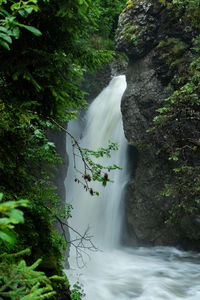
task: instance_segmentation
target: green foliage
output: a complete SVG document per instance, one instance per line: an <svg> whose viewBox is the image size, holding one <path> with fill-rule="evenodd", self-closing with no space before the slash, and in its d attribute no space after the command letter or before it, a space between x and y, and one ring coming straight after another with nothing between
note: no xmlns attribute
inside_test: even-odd
<svg viewBox="0 0 200 300"><path fill-rule="evenodd" d="M161 197L170 197L173 201L173 206L170 211L168 222L179 222L184 214L195 216L200 214L199 197L199 189L200 183L199 170L200 148L200 135L199 137L200 127L199 123L200 117L200 85L199 81L200 75L200 40L197 34L191 46L189 59L184 51L185 45L177 39L169 39L160 43L157 48L161 52L163 58L163 48L166 52L165 58L173 71L174 76L171 82L173 89L171 95L164 101L163 106L157 109L157 114L154 119L154 127L149 131L159 150L157 155L168 158L172 170L167 179L168 183L161 194ZM178 64L174 63L179 55L184 57L184 67L180 68ZM174 54L167 54L169 49L173 50Z"/></svg>
<svg viewBox="0 0 200 300"><path fill-rule="evenodd" d="M78 284L80 283L76 283L75 285L74 283L72 290L71 288L71 292L70 294L71 300L81 300L83 295L84 295L83 291L80 285Z"/></svg>
<svg viewBox="0 0 200 300"><path fill-rule="evenodd" d="M18 39L19 38L21 29L25 28L27 30L33 33L34 35L39 36L41 35L41 32L36 28L32 26L26 25L25 24L25 20L24 23L19 22L20 17L26 18L33 12L37 12L39 9L38 5L37 0L22 1L15 2L7 0L3 0L0 2L1 6L0 15L1 15L0 24L0 46L2 46L8 50L10 50L10 45L8 45L12 43L12 38Z"/></svg>
<svg viewBox="0 0 200 300"><path fill-rule="evenodd" d="M161 54L161 58L165 61L166 64L170 66L171 70L172 69L184 63L186 59L184 55L187 46L184 42L179 39L175 38L170 38L166 37L166 39L160 42L157 46L157 48Z"/></svg>
<svg viewBox="0 0 200 300"><path fill-rule="evenodd" d="M159 0L160 3L164 5L178 17L181 17L182 19L185 23L187 28L191 26L192 27L199 28L200 14L200 5L199 0Z"/></svg>
<svg viewBox="0 0 200 300"><path fill-rule="evenodd" d="M19 262L15 263L2 262L0 265L0 297L5 297L14 300L18 299L22 300L37 299L44 299L52 297L55 293L52 288L50 280L46 276L43 272L37 271L35 270L38 266L40 264L40 260L37 261L29 267L24 260L20 260Z"/></svg>
<svg viewBox="0 0 200 300"><path fill-rule="evenodd" d="M200 209L200 199L199 195L200 187L200 167L198 166L192 167L194 166L184 166L184 165L179 168L174 168L174 178L175 184L166 185L165 190L162 194L162 196L167 197L173 197L173 204L170 210L170 214L168 220L165 222L170 223L180 222L180 219L185 215L190 216L194 216L199 215Z"/></svg>
<svg viewBox="0 0 200 300"><path fill-rule="evenodd" d="M89 11L95 8L91 1L84 1L80 7L79 1L70 1L63 3L63 1L52 1L51 4L42 1L39 8L38 12L32 11L26 18L26 23L29 28L34 28L35 23L42 33L41 37L35 37L24 31L21 32L19 41L15 41L9 55L5 52L0 53L1 62L5 62L1 65L0 81L2 86L6 87L8 81L12 80L12 84L6 91L2 91L1 96L3 102L14 98L17 107L19 104L20 94L19 87L28 86L24 91L24 96L30 108L45 116L53 116L59 121L68 120L73 117L78 108L85 107L86 103L83 99L84 93L80 92L78 86L82 77L84 69L92 69L101 65L102 61L107 61L111 58L112 52L101 50L93 50L88 47L88 36L87 27L94 26L89 15ZM3 2L2 10L5 4ZM13 65L13 68L7 67Z"/></svg>
<svg viewBox="0 0 200 300"><path fill-rule="evenodd" d="M14 110L12 106L8 106L7 111L5 104L5 108L2 112L2 133L1 137L3 146L0 151L1 165L0 164L1 174L1 190L4 191L5 200L20 198L26 198L30 199L30 204L27 210L27 222L22 226L17 226L17 232L20 237L19 241L15 246L15 251L20 251L28 246L32 248L32 252L33 260L37 259L45 254L46 257L55 256L55 261L54 268L61 264L62 259L61 250L63 247L59 250L58 246L62 244L59 236L55 236L52 227L53 218L49 214L44 206L48 201L55 210L59 203L59 199L54 192L55 188L52 184L51 177L52 173L46 166L53 168L55 163L61 161L55 151L55 147L53 143L49 142L45 135L45 131L50 125L42 120L40 121L38 115L20 107ZM3 141L8 141L4 145Z"/></svg>
<svg viewBox="0 0 200 300"><path fill-rule="evenodd" d="M55 293L52 288L51 283L44 273L34 270L37 268L41 261L40 259L30 266L29 267L23 259L19 260L19 257L26 254L30 255L30 249L27 249L20 252L11 254L4 253L0 255L0 299L7 298L14 300L21 299L25 300L32 299L43 299L52 297ZM15 207L23 206L27 207L28 200L21 200L17 201L8 201L0 204L0 213L4 216L0 218L0 238L3 242L11 244L15 244L15 232L9 229L14 229L14 225L24 222L23 212ZM1 199L2 201L2 194L0 194Z"/></svg>
<svg viewBox="0 0 200 300"><path fill-rule="evenodd" d="M118 144L116 143L111 143L111 141L107 148L103 148L103 147L96 150L96 151L85 148L82 148L81 151L84 159L86 163L86 168L88 172L88 173L84 174L84 178L86 182L86 183L92 179L93 181L97 181L101 182L103 186L106 186L107 182L112 182L109 178L108 173L106 173L106 171L110 172L111 170L120 169L122 169L120 167L114 164L115 165L107 166L102 166L98 159L95 162L93 158L101 158L105 156L109 158L110 156L111 158L111 151L114 150L118 150ZM98 195L100 194L96 191L91 190L93 189L89 189L91 194L93 195L94 194ZM88 188L87 184L83 187L87 190Z"/></svg>
<svg viewBox="0 0 200 300"><path fill-rule="evenodd" d="M85 190L90 192L91 195L99 195L99 192L95 191L91 188L89 183L92 181L97 181L101 182L104 187L109 182L113 182L109 178L108 173L105 173L106 171L109 172L116 169L122 169L116 165L105 166L101 164L101 159L105 156L109 158L111 157L111 151L118 150L118 144L116 143L110 142L107 148L102 147L96 150L92 150L87 148L81 148L78 143L71 134L69 134L73 142L72 147L73 156L74 164L74 168L80 176L81 173L82 178L79 176L75 178L75 182L82 184ZM76 157L80 157L83 164L81 169L77 168Z"/></svg>
<svg viewBox="0 0 200 300"><path fill-rule="evenodd" d="M2 203L0 203L0 216L4 216L0 218L0 239L11 244L14 244L16 239L15 234L12 230L13 229L15 224L23 223L24 221L24 215L22 211L16 208L20 206L27 207L28 201L26 200L20 200L16 201L9 201ZM0 202L2 201L3 195L4 194L0 193Z"/></svg>
<svg viewBox="0 0 200 300"><path fill-rule="evenodd" d="M129 41L127 42L132 42L134 46L137 46L137 41L138 29L139 29L137 25L131 25L128 21L124 26L121 32L121 34L124 40Z"/></svg>
<svg viewBox="0 0 200 300"><path fill-rule="evenodd" d="M23 255L30 255L30 249L26 249L18 253L8 254L4 253L4 254L0 256L0 299L9 298L7 299L16 300L21 299L25 300L34 299L32 300L43 299L56 299L59 295L63 296L59 292L63 292L63 285L65 285L65 295L67 298L68 292L69 283L66 276L61 276L55 275L48 278L44 272L38 271L35 269L40 265L41 261L40 259L33 263L32 265L28 266L25 260L20 258ZM55 288L58 292L57 294L54 290Z"/></svg>
<svg viewBox="0 0 200 300"><path fill-rule="evenodd" d="M95 2L94 0L95 6L95 11L94 8L91 12L91 16L94 20L95 22L95 26L91 26L89 29L90 39L91 46L96 48L97 49L114 49L114 39L115 33L117 26L119 14L120 14L125 6L126 2L126 0L112 0L114 1L106 0L96 0Z"/></svg>

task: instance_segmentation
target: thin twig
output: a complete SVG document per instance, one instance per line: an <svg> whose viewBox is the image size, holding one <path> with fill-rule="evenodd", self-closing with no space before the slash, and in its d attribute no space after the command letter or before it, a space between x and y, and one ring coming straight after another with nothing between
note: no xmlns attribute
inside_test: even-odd
<svg viewBox="0 0 200 300"><path fill-rule="evenodd" d="M58 222L60 224L63 235L66 243L71 245L75 248L76 254L76 261L79 268L83 268L85 266L84 255L86 255L90 260L90 255L85 251L95 252L100 251L94 244L92 241L93 236L89 235L89 226L85 231L83 235L82 235L75 229L65 222L59 217L54 213L51 211L52 210L44 205L43 206L50 212L51 212ZM77 237L73 240L69 241L67 238L65 228L66 227L75 233L78 237Z"/></svg>

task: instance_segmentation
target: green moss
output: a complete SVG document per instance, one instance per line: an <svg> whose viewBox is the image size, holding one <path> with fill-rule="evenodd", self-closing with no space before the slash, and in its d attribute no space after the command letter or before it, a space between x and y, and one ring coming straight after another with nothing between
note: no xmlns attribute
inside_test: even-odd
<svg viewBox="0 0 200 300"><path fill-rule="evenodd" d="M127 11L135 6L140 4L140 1L128 0L126 4L126 7L123 12Z"/></svg>
<svg viewBox="0 0 200 300"><path fill-rule="evenodd" d="M182 58L179 58L175 60L170 64L170 68L178 67L183 65L186 61L185 57L180 57Z"/></svg>
<svg viewBox="0 0 200 300"><path fill-rule="evenodd" d="M124 35L124 39L130 43L133 43L134 46L137 46L137 38L135 34L131 34L127 33Z"/></svg>
<svg viewBox="0 0 200 300"><path fill-rule="evenodd" d="M126 32L131 34L135 33L138 29L138 26L136 25L131 25L130 23L126 23L128 24L125 24L124 28Z"/></svg>
<svg viewBox="0 0 200 300"><path fill-rule="evenodd" d="M157 48L159 51L161 55L161 58L164 59L167 64L172 68L176 66L185 61L185 59L183 55L185 51L186 47L186 44L182 41L180 39L172 38L167 38L166 40L162 40L157 46Z"/></svg>
<svg viewBox="0 0 200 300"><path fill-rule="evenodd" d="M125 40L130 43L133 43L134 47L135 46L137 45L137 41L138 27L137 25L133 25L129 22L125 24L121 32L121 34L124 40Z"/></svg>

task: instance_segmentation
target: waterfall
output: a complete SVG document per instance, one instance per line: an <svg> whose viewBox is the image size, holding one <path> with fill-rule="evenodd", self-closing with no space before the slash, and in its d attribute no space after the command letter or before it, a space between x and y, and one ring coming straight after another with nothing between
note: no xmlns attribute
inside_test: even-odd
<svg viewBox="0 0 200 300"><path fill-rule="evenodd" d="M122 96L126 88L126 79L124 75L113 77L110 83L91 104L86 116L86 123L82 138L80 142L81 147L85 147L92 150L96 150L101 147L107 147L110 141L119 143L119 150L113 151L110 158L105 157L96 161L105 166L115 164L120 166L123 170L116 170L109 173L109 177L114 183L108 183L105 188L99 183L91 183L90 186L99 192L99 196L91 196L89 192L84 190L82 185L76 183L70 182L70 190L67 201L71 202L73 206L73 217L70 224L76 228L82 235L88 227L98 248L103 249L116 247L119 243L122 218L122 211L121 200L124 187L127 181L126 162L127 141L124 136L120 106ZM76 172L71 165L68 177L71 179L76 177ZM79 169L83 169L81 160L76 162ZM73 130L74 124L69 128Z"/></svg>
<svg viewBox="0 0 200 300"><path fill-rule="evenodd" d="M104 158L99 163L106 165L116 164L122 167L123 171L115 170L112 176L113 183L109 183L106 188L96 183L92 187L100 192L100 196L92 196L84 190L82 185L74 182L76 175L73 163L73 155L69 139L67 143L67 150L70 160L66 183L67 195L67 202L73 204L72 218L69 225L83 235L89 225L92 238L99 251L89 253L90 260L84 257L85 263L84 268L80 270L76 264L77 253L71 245L69 261L71 270L64 270L72 283L78 281L82 284L85 294L84 300L182 300L200 300L200 254L181 251L171 247L133 248L126 248L119 245L121 230L123 210L123 190L128 178L126 170L126 155L127 143L124 136L120 108L121 97L126 88L126 81L125 76L116 76L90 106L85 118L85 125L75 120L71 121L68 129L79 141L80 145L95 150L99 147L106 147L109 140L119 143L119 150L113 153L110 161ZM82 169L81 160L76 160L77 168ZM76 235L71 232L71 240L76 239Z"/></svg>

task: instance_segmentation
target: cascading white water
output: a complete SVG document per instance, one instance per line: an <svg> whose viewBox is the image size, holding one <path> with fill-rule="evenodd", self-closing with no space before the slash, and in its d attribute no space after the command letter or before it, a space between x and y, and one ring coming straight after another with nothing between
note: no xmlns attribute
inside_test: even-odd
<svg viewBox="0 0 200 300"><path fill-rule="evenodd" d="M90 196L89 193L84 191L83 187L74 182L74 171L72 158L70 161L66 185L67 191L67 202L71 202L74 208L70 225L79 232L83 234L89 225L90 231L94 238L93 241L99 249L104 250L90 254L91 260L88 262L85 256L85 267L81 270L77 268L75 258L76 254L71 246L69 262L71 269L65 271L72 282L78 280L82 283L86 295L83 299L90 300L178 300L182 299L191 300L200 300L200 255L189 252L185 252L169 247L161 247L130 249L119 246L119 240L121 232L122 212L120 205L122 198L123 190L128 178L126 172L126 150L127 144L124 137L120 109L121 98L126 87L126 83L125 76L119 76L112 79L109 85L92 103L86 116L86 127L82 133L81 125L75 121L70 122L69 129L76 138L83 137L80 141L81 146L96 150L99 147L107 146L108 140L119 143L120 147L118 151L114 152L110 161L104 160L99 162L106 165L114 163L123 167L123 171L115 170L113 177L114 183L104 188L97 184L94 189L100 191L100 196ZM67 150L70 158L74 157L67 141Z"/></svg>
<svg viewBox="0 0 200 300"><path fill-rule="evenodd" d="M71 225L78 229L79 232L83 234L89 225L90 231L94 238L95 242L100 249L108 247L112 248L118 244L120 234L122 213L120 211L120 203L124 186L127 182L126 167L126 160L127 142L124 136L123 129L120 107L121 99L126 87L126 80L123 74L112 79L108 87L103 90L90 106L86 118L87 122L80 145L88 148L92 150L96 150L101 147L107 147L110 141L116 142L120 145L118 151L112 151L112 158L106 158L98 159L98 163L106 166L116 164L123 168L122 171L116 170L113 174L109 173L109 178L115 182L109 183L105 188L99 183L91 183L92 188L98 191L101 195L91 197L91 195L83 189L84 188L76 183L70 185L70 189L69 196L72 200L67 199L73 204L73 216ZM69 172L71 172L69 177L73 178L77 175L72 167ZM77 160L76 165L82 162ZM81 164L78 168L81 169Z"/></svg>

